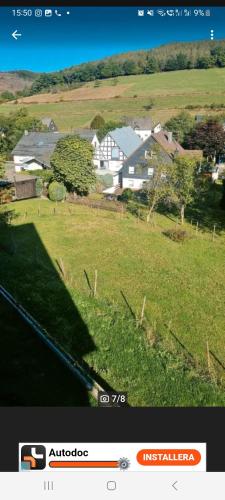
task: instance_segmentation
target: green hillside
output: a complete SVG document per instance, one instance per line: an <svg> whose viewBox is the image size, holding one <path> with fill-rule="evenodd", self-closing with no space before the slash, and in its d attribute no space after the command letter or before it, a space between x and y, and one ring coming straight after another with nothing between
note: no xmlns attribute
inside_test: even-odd
<svg viewBox="0 0 225 500"><path fill-rule="evenodd" d="M66 203L56 206L56 212L53 216L53 204L43 199L13 203L10 208L14 208L18 216L11 227L2 232L0 281L37 319L54 336L72 353L81 356L101 379L115 389L128 391L131 405L170 406L190 406L225 405L224 390L208 380L207 340L212 353L211 362L219 380L225 374L221 367L224 363L224 304L225 300L224 283L224 229L213 242L209 228L196 234L190 224L185 224L191 238L181 245L169 240L162 232L167 228L171 228L177 221L157 214L154 228L128 214L114 213ZM137 327L135 317L140 318L144 295L146 300L144 328ZM90 297L90 289L93 285L95 268L98 272L97 298ZM63 262L63 274L57 262Z"/></svg>
<svg viewBox="0 0 225 500"><path fill-rule="evenodd" d="M0 105L0 113L9 113L18 109L25 105L31 114L38 117L51 116L56 122L60 130L69 131L74 128L88 126L95 115L100 112L106 120L119 119L125 115L145 116L150 115L156 121L164 123L171 117L187 106L195 106L190 111L193 115L197 113L217 113L224 112L225 98L225 68L213 68L205 70L189 70L160 73L149 75L134 75L118 78L117 86L123 84L123 91L119 97L99 99L99 91L108 87L114 87L114 79L102 80L100 88L95 88L94 82L86 83L82 90L93 88L93 97L80 100L76 95L77 90L73 90L73 96L69 98L69 91L61 92L59 98L55 95L47 94L45 99L58 98L59 102L41 102L41 96L33 96L33 102L29 102L29 98L23 98L20 104L10 103ZM217 109L212 110L209 106L217 104ZM98 90L98 99L94 94Z"/></svg>

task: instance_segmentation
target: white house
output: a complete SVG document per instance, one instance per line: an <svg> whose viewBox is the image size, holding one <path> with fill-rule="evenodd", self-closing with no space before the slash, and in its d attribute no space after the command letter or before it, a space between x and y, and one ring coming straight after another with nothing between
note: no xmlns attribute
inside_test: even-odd
<svg viewBox="0 0 225 500"><path fill-rule="evenodd" d="M24 134L13 150L12 153L16 173L25 170L38 170L51 168L50 162L50 158L54 150L59 139L63 138L69 135L68 133L50 132L27 132L26 130ZM96 133L96 131L83 129L78 129L72 132L89 141L95 149L99 143Z"/></svg>
<svg viewBox="0 0 225 500"><path fill-rule="evenodd" d="M50 157L54 150L57 142L59 139L67 135L56 132L30 132L26 131L15 147L12 152L13 159L15 167L15 171L18 172L24 170L38 170L46 168L50 168Z"/></svg>
<svg viewBox="0 0 225 500"><path fill-rule="evenodd" d="M120 173L120 185L123 189L128 188L135 190L141 189L146 181L148 181L153 177L155 168L157 168L158 161L168 164L172 164L175 156L177 155L184 156L189 156L198 159L202 159L202 151L198 150L185 150L173 137L172 132L161 130L156 133L153 133L127 158ZM156 145L159 152L160 153L156 153Z"/></svg>
<svg viewBox="0 0 225 500"><path fill-rule="evenodd" d="M116 186L119 184L119 175L118 173L123 165L124 161L139 147L142 141L138 135L134 131L131 127L121 127L109 132L104 138L96 149L94 157L94 163L97 168L96 173L98 175L102 175L111 174L113 178L113 185Z"/></svg>
<svg viewBox="0 0 225 500"><path fill-rule="evenodd" d="M157 166L157 162L159 160L168 164L172 163L172 158L170 154L162 147L156 142L155 136L152 135L142 142L138 149L134 151L132 155L125 161L122 169L120 175L120 185L123 189L128 188L134 190L138 190L143 188L144 183L148 181L152 178L154 174L154 170ZM156 145L158 146L160 158L157 157L155 151ZM149 159L151 159L151 164L149 164Z"/></svg>
<svg viewBox="0 0 225 500"><path fill-rule="evenodd" d="M126 124L132 127L136 134L140 137L142 141L144 141L149 137L150 137L152 133L158 133L162 128L160 123L154 125L152 119L149 117L134 118L124 117Z"/></svg>

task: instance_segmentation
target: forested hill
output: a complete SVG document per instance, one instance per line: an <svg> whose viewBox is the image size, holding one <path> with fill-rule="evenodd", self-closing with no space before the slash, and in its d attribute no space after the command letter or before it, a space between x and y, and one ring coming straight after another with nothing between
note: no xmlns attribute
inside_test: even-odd
<svg viewBox="0 0 225 500"><path fill-rule="evenodd" d="M27 96L42 92L51 91L66 88L75 88L86 82L96 80L97 82L102 79L111 78L115 78L119 76L141 74L149 74L160 72L180 70L196 68L205 69L212 67L225 67L225 39L215 41L206 40L193 42L179 42L163 45L150 50L144 50L134 51L116 55L100 60L69 67L56 72L35 74L30 72L26 73L26 87L23 92L19 87L19 95ZM26 71L15 71L14 74L20 77L20 82L25 76ZM29 78L29 84L27 84Z"/></svg>
<svg viewBox="0 0 225 500"><path fill-rule="evenodd" d="M88 81L99 80L112 77L135 74L149 74L157 72L179 70L196 68L203 69L215 66L221 67L225 66L225 40L215 41L208 41L203 41L184 43L175 43L164 45L154 49L130 52L109 57L102 60L71 67L61 71L53 73L43 74L33 83L31 90L34 93L39 93L55 86L66 86L77 85Z"/></svg>

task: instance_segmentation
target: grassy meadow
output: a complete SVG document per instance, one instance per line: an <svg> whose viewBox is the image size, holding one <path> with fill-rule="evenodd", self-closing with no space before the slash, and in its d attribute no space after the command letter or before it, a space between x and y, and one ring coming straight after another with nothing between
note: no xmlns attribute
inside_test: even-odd
<svg viewBox="0 0 225 500"><path fill-rule="evenodd" d="M225 363L224 334L225 324L224 312L225 294L224 282L225 270L224 252L225 236L223 228L213 242L210 228L196 232L189 222L185 225L191 237L181 245L164 236L163 231L174 226L177 222L164 215L156 214L154 226L138 220L129 214L122 214L66 203L55 205L46 199L12 203L9 208L15 210L17 216L9 228L1 229L2 235L0 281L35 317L54 336L73 354L77 354L85 360L102 382L117 390L128 390L130 404L144 406L190 406L225 405L224 391L208 380L207 341L211 354L210 368L220 379L225 375L222 367ZM144 328L137 327L136 318L140 318L144 295L146 299ZM97 295L94 299L91 295L95 270L98 271Z"/></svg>
<svg viewBox="0 0 225 500"><path fill-rule="evenodd" d="M114 79L101 80L101 87L95 87L93 82L86 83L81 89L59 92L59 94L45 94L46 102L43 102L43 94L37 95L27 98L23 98L18 104L8 103L0 105L0 113L8 113L25 105L30 113L38 117L51 116L56 122L60 131L69 131L76 127L88 127L92 119L97 113L101 113L105 120L117 120L126 115L145 116L150 113L154 121L160 121L164 123L172 116L176 114L187 105L193 105L198 107L192 113L204 112L208 114L209 110L204 110L204 105L217 104L225 104L225 68L214 68L205 70L188 70L148 75L138 75L122 77L118 77L116 87ZM149 104L151 98L155 103L151 110L145 110ZM119 90L116 96L110 97L116 93L117 85ZM102 90L104 98L99 98ZM59 102L52 102L54 99ZM107 88L109 93L107 98Z"/></svg>

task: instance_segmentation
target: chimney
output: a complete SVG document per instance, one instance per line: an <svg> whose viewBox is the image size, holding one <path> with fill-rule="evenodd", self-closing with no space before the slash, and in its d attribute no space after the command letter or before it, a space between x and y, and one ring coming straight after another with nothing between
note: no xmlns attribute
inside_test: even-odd
<svg viewBox="0 0 225 500"><path fill-rule="evenodd" d="M24 134L25 136L29 135L29 134L28 130L24 130Z"/></svg>
<svg viewBox="0 0 225 500"><path fill-rule="evenodd" d="M167 133L168 137L168 142L171 143L172 143L173 139L173 132L170 131Z"/></svg>

